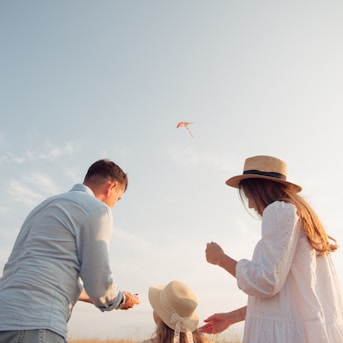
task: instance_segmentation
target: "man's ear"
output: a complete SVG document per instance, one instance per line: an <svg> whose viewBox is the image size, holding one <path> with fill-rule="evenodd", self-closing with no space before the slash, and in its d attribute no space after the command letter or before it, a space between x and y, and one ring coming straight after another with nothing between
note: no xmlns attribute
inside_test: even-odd
<svg viewBox="0 0 343 343"><path fill-rule="evenodd" d="M106 188L105 189L107 194L113 190L113 189L117 187L117 182L115 181L113 182L109 182L106 184Z"/></svg>

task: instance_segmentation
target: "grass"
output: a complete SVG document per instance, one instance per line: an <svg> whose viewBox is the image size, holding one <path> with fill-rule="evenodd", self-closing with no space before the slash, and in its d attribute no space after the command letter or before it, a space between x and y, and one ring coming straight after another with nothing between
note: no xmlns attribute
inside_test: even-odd
<svg viewBox="0 0 343 343"><path fill-rule="evenodd" d="M121 340L109 339L104 340L94 339L73 339L68 341L70 343L137 343L140 341L130 340L125 340L119 339Z"/></svg>
<svg viewBox="0 0 343 343"><path fill-rule="evenodd" d="M129 339L108 339L102 340L94 338L95 339L73 339L69 340L69 343L140 343L141 341ZM240 339L233 338L232 340L221 339L219 338L214 337L213 340L214 343L241 343Z"/></svg>

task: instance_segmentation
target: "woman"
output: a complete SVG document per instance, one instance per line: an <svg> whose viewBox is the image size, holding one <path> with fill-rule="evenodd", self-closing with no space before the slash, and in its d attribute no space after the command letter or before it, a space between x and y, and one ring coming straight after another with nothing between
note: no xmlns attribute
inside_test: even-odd
<svg viewBox="0 0 343 343"><path fill-rule="evenodd" d="M238 287L249 296L247 306L231 312L214 314L205 320L206 324L201 328L201 332L212 333L221 332L234 323L245 320L243 343L291 343L336 343L343 342L343 304L341 290L330 254L337 249L336 241L329 236L310 205L298 194L303 188L286 180L287 167L285 162L270 156L257 156L246 159L243 174L228 179L225 184L239 189L242 199L246 200L249 208L255 210L262 219L261 239L256 245L252 259L236 261L227 255L219 245L213 242L207 244L206 257L208 262L220 266L237 278Z"/></svg>
<svg viewBox="0 0 343 343"><path fill-rule="evenodd" d="M179 281L171 281L167 286L151 286L149 289L149 300L153 310L153 317L156 324L156 329L152 338L142 343L208 343L212 342L197 330L198 322L198 316L195 312L197 305L197 299L193 291L186 285Z"/></svg>

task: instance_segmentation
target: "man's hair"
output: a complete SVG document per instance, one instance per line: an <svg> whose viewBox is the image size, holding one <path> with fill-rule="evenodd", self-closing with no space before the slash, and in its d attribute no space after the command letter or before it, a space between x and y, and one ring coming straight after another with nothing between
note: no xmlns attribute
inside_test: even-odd
<svg viewBox="0 0 343 343"><path fill-rule="evenodd" d="M124 186L124 191L126 191L128 184L128 178L126 173L116 164L108 159L102 159L93 163L89 168L84 179L84 182L88 182L92 183L101 181L100 179L108 180L112 182L116 181Z"/></svg>

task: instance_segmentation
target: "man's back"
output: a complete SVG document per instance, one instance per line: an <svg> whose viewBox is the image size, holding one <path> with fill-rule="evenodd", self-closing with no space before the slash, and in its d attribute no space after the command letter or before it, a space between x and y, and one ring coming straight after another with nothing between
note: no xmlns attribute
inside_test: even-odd
<svg viewBox="0 0 343 343"><path fill-rule="evenodd" d="M5 266L3 276L0 280L0 330L10 330L47 328L63 336L66 332L66 323L69 318L73 306L77 300L81 289L78 279L83 263L85 237L97 233L96 220L90 220L94 213L100 211L108 216L108 221L105 227L106 233L103 238L105 243L112 228L112 221L111 212L107 205L95 198L89 189L82 185L77 185L69 192L51 197L40 204L30 213L24 223L18 236L8 261ZM91 223L96 224L93 228Z"/></svg>

